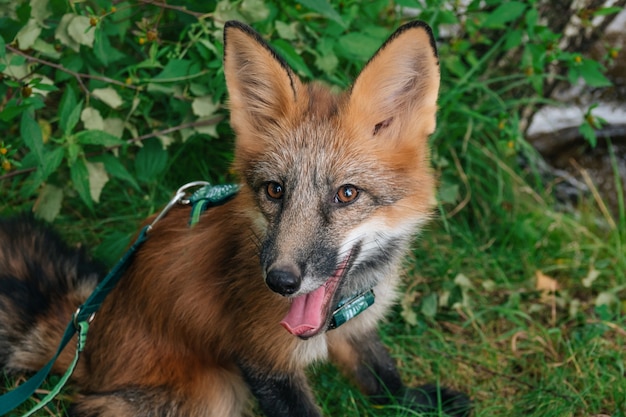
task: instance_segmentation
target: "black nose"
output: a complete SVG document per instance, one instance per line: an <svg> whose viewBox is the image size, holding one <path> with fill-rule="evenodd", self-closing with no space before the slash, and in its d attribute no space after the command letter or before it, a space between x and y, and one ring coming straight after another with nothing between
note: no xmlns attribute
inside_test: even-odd
<svg viewBox="0 0 626 417"><path fill-rule="evenodd" d="M266 282L267 286L273 291L282 295L291 295L299 290L301 283L300 273L291 268L285 267L273 267L267 272Z"/></svg>

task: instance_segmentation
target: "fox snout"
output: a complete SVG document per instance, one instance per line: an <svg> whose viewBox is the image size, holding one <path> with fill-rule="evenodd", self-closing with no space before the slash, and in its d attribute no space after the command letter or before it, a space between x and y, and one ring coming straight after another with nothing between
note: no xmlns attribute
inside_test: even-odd
<svg viewBox="0 0 626 417"><path fill-rule="evenodd" d="M273 291L281 295L286 296L294 294L300 289L302 280L300 271L297 267L288 265L274 265L267 271L266 280L266 285Z"/></svg>

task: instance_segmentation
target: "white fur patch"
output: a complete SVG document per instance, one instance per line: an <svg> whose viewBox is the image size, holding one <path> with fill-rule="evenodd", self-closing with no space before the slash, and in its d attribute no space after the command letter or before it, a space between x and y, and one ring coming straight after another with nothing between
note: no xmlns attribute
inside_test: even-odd
<svg viewBox="0 0 626 417"><path fill-rule="evenodd" d="M306 366L318 361L325 361L328 357L328 348L325 331L324 332L307 340L301 340L292 354L292 361L300 366L303 364Z"/></svg>
<svg viewBox="0 0 626 417"><path fill-rule="evenodd" d="M418 227L423 221L416 222L414 218L409 221L399 224L393 229L382 219L374 218L360 225L352 230L344 240L341 249L341 253L347 253L356 242L362 241L362 247L358 257L354 260L355 265L366 259L373 254L379 252L389 241L401 240L405 241L409 238L417 233Z"/></svg>

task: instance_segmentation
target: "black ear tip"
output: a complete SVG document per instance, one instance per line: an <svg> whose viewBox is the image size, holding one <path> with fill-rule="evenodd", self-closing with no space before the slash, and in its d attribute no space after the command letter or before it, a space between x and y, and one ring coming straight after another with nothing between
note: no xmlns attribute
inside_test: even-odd
<svg viewBox="0 0 626 417"><path fill-rule="evenodd" d="M249 30L249 26L244 23L241 22L236 20L228 20L224 25L224 29L228 29L232 27L233 27L246 30L246 29Z"/></svg>
<svg viewBox="0 0 626 417"><path fill-rule="evenodd" d="M235 29L245 33L255 38L259 38L259 36L253 28L246 24L242 22L235 20L228 20L224 25L224 43L226 43L227 35L232 29Z"/></svg>
<svg viewBox="0 0 626 417"><path fill-rule="evenodd" d="M432 29L426 22L418 20L414 20L400 26L390 37L385 43L386 44L391 42L391 41L405 32L411 29L419 28L424 30L428 36L431 47L436 57L438 56L437 48L436 43Z"/></svg>

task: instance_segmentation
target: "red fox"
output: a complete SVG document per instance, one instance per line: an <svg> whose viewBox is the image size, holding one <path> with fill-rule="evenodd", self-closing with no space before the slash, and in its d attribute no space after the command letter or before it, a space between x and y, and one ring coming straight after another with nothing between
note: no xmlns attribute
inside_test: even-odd
<svg viewBox="0 0 626 417"><path fill-rule="evenodd" d="M392 359L378 337L376 327L395 301L401 262L419 228L432 216L435 180L429 164L428 137L435 128L439 78L438 57L430 27L418 21L399 27L368 62L348 92L338 95L319 83L304 84L252 27L234 21L225 24L225 74L230 100L231 123L236 135L234 167L240 178L241 190L229 201L205 211L193 227L188 227L189 207L174 207L152 230L122 278L100 308L90 330L87 346L72 378L78 392L69 414L76 417L122 417L141 416L222 417L251 415L254 404L268 417L321 416L304 371L311 363L330 358L377 404L400 402L416 412L463 416L471 414L467 395L431 385L414 389L404 386ZM48 229L33 221L12 219L0 221L0 365L6 372L29 372L42 367L53 354L68 320L102 277L102 269L83 254L67 247ZM342 302L364 292L373 294L374 304L338 328L332 315ZM57 373L67 368L73 352L64 352L54 369Z"/></svg>

